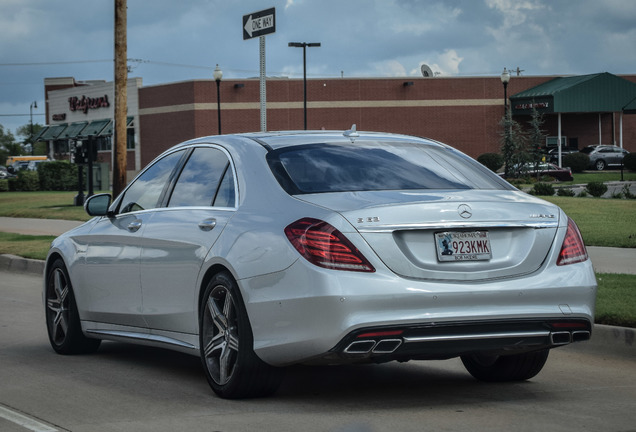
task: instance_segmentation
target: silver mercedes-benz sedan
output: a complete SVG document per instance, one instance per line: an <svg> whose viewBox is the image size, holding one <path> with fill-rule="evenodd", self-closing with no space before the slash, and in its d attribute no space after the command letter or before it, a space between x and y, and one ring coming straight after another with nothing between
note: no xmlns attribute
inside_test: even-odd
<svg viewBox="0 0 636 432"><path fill-rule="evenodd" d="M295 364L328 364L461 358L469 373L481 381L525 380L534 377L544 366L550 349L591 338L596 294L595 276L578 228L557 206L521 192L466 155L439 142L409 136L352 131L343 132L279 132L213 136L185 142L164 152L142 171L114 201L106 194L91 196L84 206L93 219L54 240L46 262L44 296L48 333L53 349L62 354L94 352L103 340L131 342L169 348L200 356L209 384L219 396L229 398L264 396L277 390L285 366Z"/></svg>

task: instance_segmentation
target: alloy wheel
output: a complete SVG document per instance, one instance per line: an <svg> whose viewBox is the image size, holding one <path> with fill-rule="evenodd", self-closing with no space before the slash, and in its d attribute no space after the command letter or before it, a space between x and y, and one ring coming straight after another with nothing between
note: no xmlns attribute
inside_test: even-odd
<svg viewBox="0 0 636 432"><path fill-rule="evenodd" d="M202 341L204 360L211 377L217 385L224 385L230 381L235 370L239 352L239 339L235 301L229 290L223 285L217 285L211 290L206 302L202 326Z"/></svg>
<svg viewBox="0 0 636 432"><path fill-rule="evenodd" d="M69 285L64 273L60 268L56 268L53 273L49 281L48 293L46 302L47 308L47 321L49 328L52 341L57 345L61 345L66 339L68 332L70 319L69 296Z"/></svg>

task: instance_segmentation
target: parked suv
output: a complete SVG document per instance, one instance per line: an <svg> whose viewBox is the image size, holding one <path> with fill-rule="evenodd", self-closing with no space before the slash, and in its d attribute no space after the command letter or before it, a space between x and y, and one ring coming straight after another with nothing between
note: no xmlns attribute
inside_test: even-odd
<svg viewBox="0 0 636 432"><path fill-rule="evenodd" d="M588 146L582 149L581 152L588 155L590 159L590 168L595 169L600 171L609 166L621 166L624 156L629 153L629 152L616 146L604 145L595 145L591 146Z"/></svg>
<svg viewBox="0 0 636 432"><path fill-rule="evenodd" d="M558 164L559 160L558 159L558 148L554 148L554 149L549 150L547 154L548 156L548 162L559 165ZM575 148L571 148L565 147L561 149L561 154L562 158L569 154L576 153L579 151Z"/></svg>

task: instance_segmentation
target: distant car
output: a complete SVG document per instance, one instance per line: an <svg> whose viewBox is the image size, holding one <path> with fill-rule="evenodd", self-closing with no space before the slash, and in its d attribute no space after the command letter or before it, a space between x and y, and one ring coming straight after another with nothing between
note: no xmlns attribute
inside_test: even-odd
<svg viewBox="0 0 636 432"><path fill-rule="evenodd" d="M0 179L5 179L14 178L17 176L9 171L6 166L0 166Z"/></svg>
<svg viewBox="0 0 636 432"><path fill-rule="evenodd" d="M559 181L573 181L572 170L568 167L561 168L556 165L551 163L541 162L536 166L532 163L528 163L524 164L520 171L521 176L549 176L554 178ZM505 176L502 172L500 176Z"/></svg>
<svg viewBox="0 0 636 432"><path fill-rule="evenodd" d="M407 136L354 131L270 132L205 137L177 145L156 158L113 202L109 194L93 195L84 206L93 219L53 240L46 264L43 292L49 341L56 353L71 354L98 350L101 340L133 342L172 349L199 356L209 384L220 397L233 398L269 395L280 384L282 367L295 364L339 364L460 358L471 375L483 381L522 381L533 377L544 367L550 349L591 338L597 286L593 268L577 226L558 206L517 190L481 164L449 146L430 140Z"/></svg>
<svg viewBox="0 0 636 432"><path fill-rule="evenodd" d="M582 149L581 152L588 155L590 159L590 168L601 171L608 167L621 167L624 156L629 153L629 152L616 146L606 145L591 145L593 146L588 146Z"/></svg>
<svg viewBox="0 0 636 432"><path fill-rule="evenodd" d="M547 154L548 162L559 165L558 164L558 157L559 153L558 148L554 149L549 150ZM569 154L576 153L580 152L579 151L578 149L570 148L562 148L561 151L561 156L562 158Z"/></svg>
<svg viewBox="0 0 636 432"><path fill-rule="evenodd" d="M35 160L33 161L29 161L26 168L27 170L36 171L37 171L38 167L41 163L45 163L50 161L46 160Z"/></svg>

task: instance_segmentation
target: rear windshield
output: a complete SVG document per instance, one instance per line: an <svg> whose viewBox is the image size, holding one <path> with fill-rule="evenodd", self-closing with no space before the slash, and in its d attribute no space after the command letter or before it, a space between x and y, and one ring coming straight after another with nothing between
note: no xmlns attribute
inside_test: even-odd
<svg viewBox="0 0 636 432"><path fill-rule="evenodd" d="M358 142L354 144L336 144L330 143L285 147L268 153L267 158L270 168L283 188L291 195L334 192L429 189L455 190L472 189L510 189L511 187L482 165L459 152L445 147L412 143Z"/></svg>

